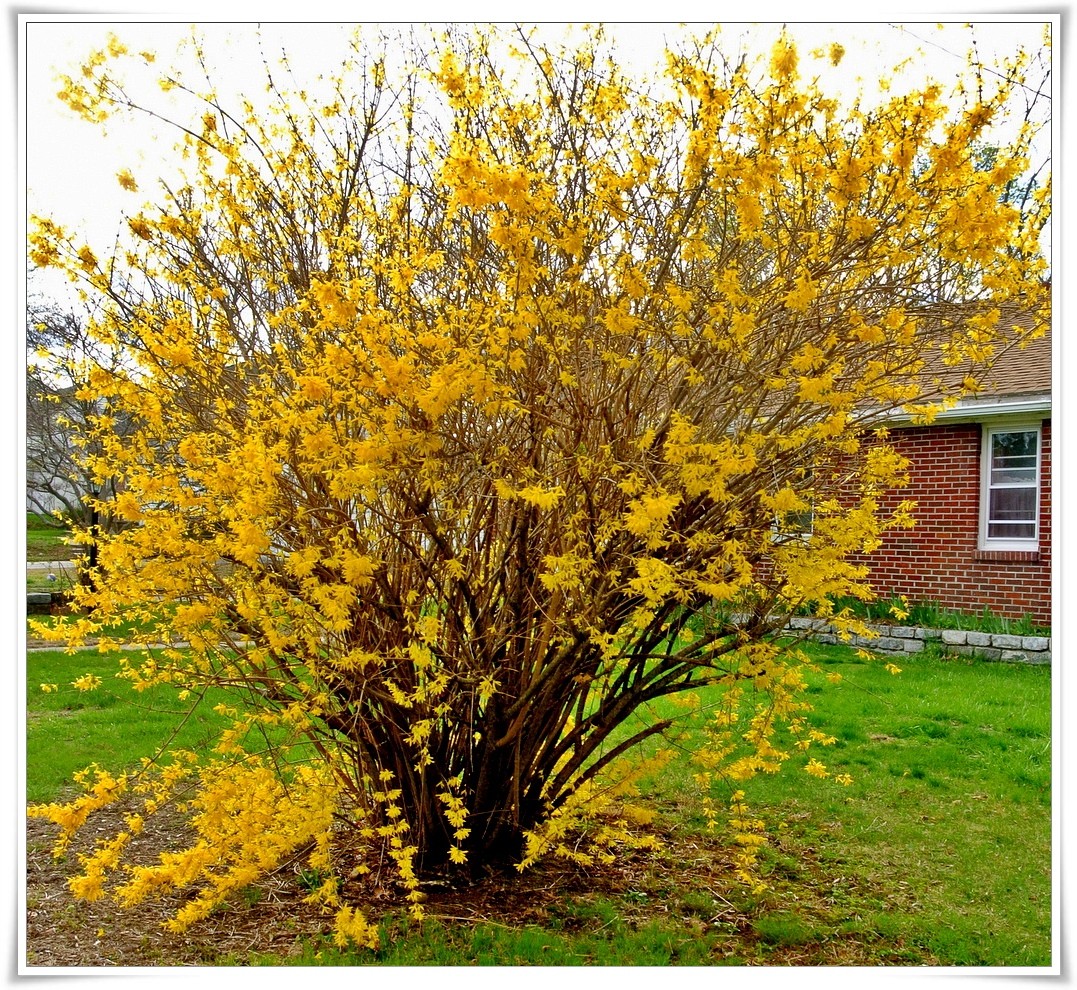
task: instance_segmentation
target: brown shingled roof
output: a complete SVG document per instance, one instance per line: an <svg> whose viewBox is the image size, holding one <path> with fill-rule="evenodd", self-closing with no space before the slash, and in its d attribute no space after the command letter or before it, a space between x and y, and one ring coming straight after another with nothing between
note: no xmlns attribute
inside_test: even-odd
<svg viewBox="0 0 1077 990"><path fill-rule="evenodd" d="M1050 329L1043 336L1028 342L1025 347L1012 346L998 358L984 376L985 392L999 396L1046 392L1050 392L1052 385L1052 345Z"/></svg>
<svg viewBox="0 0 1077 990"><path fill-rule="evenodd" d="M939 352L933 351L934 361L930 357L924 372L925 378L941 383L947 392L961 389L963 383L970 374L981 383L981 390L976 394L980 397L1000 397L1050 393L1052 386L1052 348L1051 325L1048 319L1043 333L1040 337L1019 339L1018 333L1005 333L996 348L996 354L989 367L973 366L969 363L948 366L943 363ZM1028 309L1007 306L1000 321L1000 327L1008 328L1015 326L1029 331L1037 325L1037 317Z"/></svg>

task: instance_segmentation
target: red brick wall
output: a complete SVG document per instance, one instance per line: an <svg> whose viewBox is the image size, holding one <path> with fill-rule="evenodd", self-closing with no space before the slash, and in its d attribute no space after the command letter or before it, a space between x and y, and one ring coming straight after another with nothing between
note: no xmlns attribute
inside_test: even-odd
<svg viewBox="0 0 1077 990"><path fill-rule="evenodd" d="M886 499L884 505L908 498L916 502L914 529L888 531L879 550L861 559L871 567L871 582L879 597L902 594L911 602L937 602L942 608L978 613L986 606L999 616L1020 617L1028 613L1040 624L1051 623L1051 516L1049 495L1051 478L1051 423L1045 420L1042 431L1039 553L987 552L978 550L979 527L981 427L977 424L945 425L892 430L890 443L910 461L910 484Z"/></svg>

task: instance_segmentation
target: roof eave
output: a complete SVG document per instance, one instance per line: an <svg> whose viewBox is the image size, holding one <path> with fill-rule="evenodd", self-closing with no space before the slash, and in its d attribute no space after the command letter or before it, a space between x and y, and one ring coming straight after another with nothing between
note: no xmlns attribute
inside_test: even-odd
<svg viewBox="0 0 1077 990"><path fill-rule="evenodd" d="M1043 392L1017 395L984 397L971 397L960 400L955 406L939 410L932 421L932 425L943 423L968 423L1000 418L1049 417L1052 409L1051 392ZM890 426L917 425L918 417L903 410L894 410L886 417Z"/></svg>

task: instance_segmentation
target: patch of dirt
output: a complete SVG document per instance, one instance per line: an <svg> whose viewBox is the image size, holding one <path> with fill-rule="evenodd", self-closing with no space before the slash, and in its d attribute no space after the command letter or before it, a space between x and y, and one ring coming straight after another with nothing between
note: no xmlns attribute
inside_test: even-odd
<svg viewBox="0 0 1077 990"><path fill-rule="evenodd" d="M62 861L51 857L57 828L45 819L27 819L26 935L27 967L149 967L242 964L251 952L278 954L283 960L300 952L304 942L322 939L331 929L332 917L307 902L298 862L286 864L228 905L179 935L161 927L187 899L180 893L125 909L104 898L91 903L73 898L66 881L78 868L78 856L123 828L122 805L99 811L76 836ZM664 854L660 890L654 890L656 871L652 861L630 856L611 866L585 867L551 862L522 873L494 873L461 887L434 879L423 885L425 916L463 924L486 922L513 927L544 924L553 914L562 919L565 905L604 896L623 899L629 911L638 904L639 922L673 909L676 897L667 904L663 894L679 889L719 891L730 887L730 865L717 847L697 840L684 840ZM362 906L369 918L403 915L407 902L387 867L383 873L346 881L341 892L346 902ZM190 835L182 817L151 817L131 847L133 861L154 862L161 850L181 848ZM336 853L338 874L347 877L352 856L343 841ZM729 906L729 921L746 932L749 923Z"/></svg>
<svg viewBox="0 0 1077 990"><path fill-rule="evenodd" d="M220 911L181 935L169 933L162 926L186 900L184 895L173 895L125 910L106 898L91 903L73 898L66 881L78 868L78 854L88 852L99 839L111 837L123 827L122 808L110 808L97 813L76 837L63 860L55 861L51 853L57 829L45 819L27 819L26 933L27 967L103 967L205 965L233 954L240 959L252 950L288 952L303 936L324 932L327 920L315 907L302 903L306 892L284 871L267 879L232 911ZM186 829L180 817L162 820L157 816L148 820L138 843L137 860L152 862L161 850L180 848Z"/></svg>

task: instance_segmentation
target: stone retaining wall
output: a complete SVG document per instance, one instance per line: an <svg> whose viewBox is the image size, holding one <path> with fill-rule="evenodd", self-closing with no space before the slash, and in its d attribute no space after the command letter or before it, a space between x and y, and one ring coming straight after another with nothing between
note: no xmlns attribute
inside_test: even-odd
<svg viewBox="0 0 1077 990"><path fill-rule="evenodd" d="M938 644L945 653L972 656L991 660L1046 664L1051 662L1051 640L1047 637L986 633L973 631L934 629L900 625L868 624L872 636L853 636L847 641L841 640L831 625L820 619L793 617L785 628L798 633L810 631L813 639L822 643L853 645L889 654L904 654L921 652L928 644Z"/></svg>

